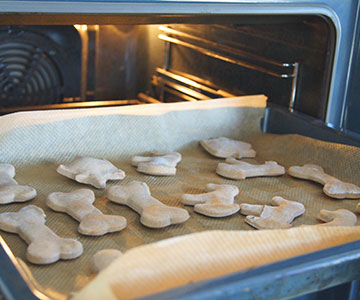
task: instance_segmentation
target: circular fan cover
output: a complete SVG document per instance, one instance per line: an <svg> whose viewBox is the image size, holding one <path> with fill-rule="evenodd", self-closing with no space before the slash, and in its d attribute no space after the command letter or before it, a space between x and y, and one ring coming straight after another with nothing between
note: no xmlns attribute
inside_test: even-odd
<svg viewBox="0 0 360 300"><path fill-rule="evenodd" d="M63 96L63 82L61 74L55 63L51 58L52 53L46 53L46 51L36 46L29 41L18 39L10 39L1 42L0 47L0 106L5 107L13 106L51 104L62 102Z"/></svg>

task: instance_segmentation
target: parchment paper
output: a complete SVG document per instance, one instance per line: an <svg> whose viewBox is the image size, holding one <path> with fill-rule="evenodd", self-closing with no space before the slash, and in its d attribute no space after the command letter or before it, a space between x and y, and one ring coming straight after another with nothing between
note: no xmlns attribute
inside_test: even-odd
<svg viewBox="0 0 360 300"><path fill-rule="evenodd" d="M252 143L258 157L245 161L261 163L268 160L274 160L286 167L308 163L319 164L330 174L360 186L360 150L354 147L328 143L295 135L277 135L265 134L260 131L260 120L263 115L266 98L262 96L248 96L229 99L210 100L193 103L153 104L129 107L17 113L0 118L0 162L15 164L17 174L15 178L19 184L30 185L37 189L38 195L34 200L24 204L0 205L0 212L15 211L28 204L34 204L42 207L47 215L46 224L60 236L79 239L84 245L84 254L74 261L61 261L47 267L28 264L34 276L49 293L58 297L79 290L92 278L89 260L99 249L116 248L122 251L171 237L208 230L255 230L244 222L244 216L237 214L230 217L215 219L194 213L192 207L185 206L192 217L184 224L161 229L150 229L140 225L138 214L126 207L109 202L106 198L106 190L100 190L77 183L56 173L57 164L70 161L77 155L85 155L107 159L127 173L126 178L120 182L109 182L108 186L139 180L148 183L153 196L168 205L183 207L179 200L181 193L201 193L208 182L233 184L239 187L240 192L235 201L248 203L269 204L272 197L278 195L288 199L302 202L306 208L306 213L292 223L295 227L301 224L317 224L316 215L321 208L331 209L344 208L354 211L357 200L334 200L323 194L321 186L315 183L294 179L287 175L279 177L255 178L238 181L228 180L215 174L217 163L224 160L211 157L199 144L199 140L210 137L225 136ZM97 198L94 205L106 214L118 214L127 217L128 226L124 231L99 237L86 237L77 233L78 222L67 215L51 211L45 204L46 195L56 191L67 192L86 186L94 191ZM153 151L179 151L184 158L177 168L177 175L173 177L157 177L140 174L130 165L131 156L137 154L148 154ZM17 235L0 232L16 256L25 260L26 244Z"/></svg>

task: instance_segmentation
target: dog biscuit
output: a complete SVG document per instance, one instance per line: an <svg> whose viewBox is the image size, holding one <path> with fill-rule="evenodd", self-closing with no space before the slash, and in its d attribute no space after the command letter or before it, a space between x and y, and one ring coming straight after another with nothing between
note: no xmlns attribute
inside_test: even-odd
<svg viewBox="0 0 360 300"><path fill-rule="evenodd" d="M234 179L244 179L249 177L268 176L277 176L285 174L285 168L279 165L274 161L268 161L261 165L256 165L234 159L235 158L227 158L225 163L219 163L216 170L217 174L227 178Z"/></svg>
<svg viewBox="0 0 360 300"><path fill-rule="evenodd" d="M13 177L15 176L15 168L10 164L0 164L0 204L7 204L15 202L24 202L32 199L36 197L37 193L35 189L31 187L27 186L19 185Z"/></svg>
<svg viewBox="0 0 360 300"><path fill-rule="evenodd" d="M221 185L209 183L206 186L207 193L199 194L183 194L181 197L181 202L186 205L193 205L195 211L201 214L212 217L225 217L234 214L239 211L240 207L238 204L234 204L234 197L240 192L236 186L223 184Z"/></svg>
<svg viewBox="0 0 360 300"><path fill-rule="evenodd" d="M229 158L231 157L240 159L243 158L252 158L256 156L256 152L252 148L251 144L236 140L231 139L224 137L220 137L216 138L213 138L201 140L200 143L201 145L207 152L216 157L223 158Z"/></svg>
<svg viewBox="0 0 360 300"><path fill-rule="evenodd" d="M314 164L306 164L303 166L293 166L289 168L288 172L291 176L302 179L314 181L323 185L324 185L323 189L324 193L330 197L337 199L342 199L347 198L352 199L356 199L360 198L360 187L350 183L343 182L336 178L325 173L322 167Z"/></svg>
<svg viewBox="0 0 360 300"><path fill-rule="evenodd" d="M137 171L145 174L152 175L168 176L172 176L176 174L176 165L180 162L182 158L180 153L176 152L169 153L154 153L153 156L136 156L132 157L132 165L137 167Z"/></svg>
<svg viewBox="0 0 360 300"><path fill-rule="evenodd" d="M83 250L82 244L78 241L73 239L62 238L58 236L49 228L45 224L45 215L42 209L33 205L25 206L17 212L6 212L0 214L0 230L18 234L29 245L27 249L26 256L29 261L35 264L48 264L53 263L60 259L66 260L76 258L82 254Z"/></svg>
<svg viewBox="0 0 360 300"><path fill-rule="evenodd" d="M356 226L357 224L357 218L355 214L348 210L344 209L339 209L335 211L331 211L323 209L322 209L317 216L321 221L326 222L315 226Z"/></svg>
<svg viewBox="0 0 360 300"><path fill-rule="evenodd" d="M281 229L290 228L292 223L295 218L301 215L305 212L305 208L303 204L299 202L287 200L279 196L272 197L271 203L273 206L264 205L240 204L240 213L246 215L247 215L245 222L257 229Z"/></svg>
<svg viewBox="0 0 360 300"><path fill-rule="evenodd" d="M73 161L66 165L61 164L57 169L58 173L64 176L74 180L80 183L89 184L95 187L101 189L105 189L107 180L122 180L125 176L125 172L117 168L109 161L90 157L86 157L78 156Z"/></svg>
<svg viewBox="0 0 360 300"><path fill-rule="evenodd" d="M172 224L177 224L185 222L189 218L189 214L185 209L167 206L158 200L151 196L150 190L146 183L137 181L133 181L125 185L110 187L107 193L108 199L116 203L128 206L141 215L140 222L144 225L151 228L161 228L166 227Z"/></svg>
<svg viewBox="0 0 360 300"><path fill-rule="evenodd" d="M121 216L109 215L105 215L99 210L92 205L95 200L95 196L92 190L86 189L79 189L69 193L54 192L48 196L46 204L53 210L67 213L75 219L80 222L78 230L81 234L93 236L99 236L108 233L120 231L126 227L127 223L126 219Z"/></svg>

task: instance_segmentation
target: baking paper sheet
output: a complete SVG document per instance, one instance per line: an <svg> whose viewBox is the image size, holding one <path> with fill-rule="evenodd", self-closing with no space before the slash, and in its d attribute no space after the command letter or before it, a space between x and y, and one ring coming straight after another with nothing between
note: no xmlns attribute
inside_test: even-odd
<svg viewBox="0 0 360 300"><path fill-rule="evenodd" d="M207 182L233 184L239 187L240 193L235 199L236 203L246 203L269 204L272 197L278 195L288 199L302 202L306 208L306 213L292 223L295 227L301 224L317 224L316 215L321 208L332 209L345 208L354 211L357 200L334 200L323 194L321 185L292 178L287 174L281 177L253 178L240 181L228 180L215 174L216 165L223 160L215 158L205 152L199 144L199 140L211 137L224 136L250 142L257 152L257 157L245 161L263 163L268 160L274 160L286 167L308 163L319 164L330 174L360 186L360 152L358 148L329 143L295 135L279 135L265 134L260 131L260 120L264 113L266 97L262 96L248 96L239 98L212 100L192 103L156 104L127 107L34 112L25 112L0 117L0 162L14 164L17 173L15 177L19 184L29 185L35 187L39 196L25 204L0 205L0 212L15 211L28 204L39 205L47 215L46 224L60 236L79 239L84 245L84 254L74 261L63 261L47 266L29 265L31 271L42 287L54 295L65 295L80 289L93 277L90 271L90 258L99 250L106 248L116 248L122 251L168 238L208 230L255 230L244 222L245 217L239 214L219 219L206 217L193 212L192 207L186 206L191 218L184 224L161 229L150 229L140 225L138 214L126 207L109 202L106 198L106 190L97 190L89 186L95 193L97 198L94 205L106 214L117 214L125 216L129 226L122 232L109 234L102 237L86 237L77 233L78 222L67 215L51 211L45 204L46 195L56 191L67 192L87 186L75 182L56 173L57 164L69 162L77 155L85 155L107 159L127 173L126 178L120 182L110 182L108 186L139 180L148 183L153 196L168 205L183 207L179 199L182 193L202 193ZM153 151L179 151L184 158L177 168L177 175L173 177L158 177L139 174L130 163L132 154L148 154ZM0 232L16 256L25 259L26 244L16 235Z"/></svg>

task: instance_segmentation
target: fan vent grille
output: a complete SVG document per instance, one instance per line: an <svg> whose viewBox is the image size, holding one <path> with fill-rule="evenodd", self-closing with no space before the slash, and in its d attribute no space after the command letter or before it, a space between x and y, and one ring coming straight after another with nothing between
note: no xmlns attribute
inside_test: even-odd
<svg viewBox="0 0 360 300"><path fill-rule="evenodd" d="M51 58L51 54L47 53L43 50L25 41L10 41L0 43L0 106L6 107L24 105L36 105L60 103L63 98L63 82L62 77L56 65Z"/></svg>

